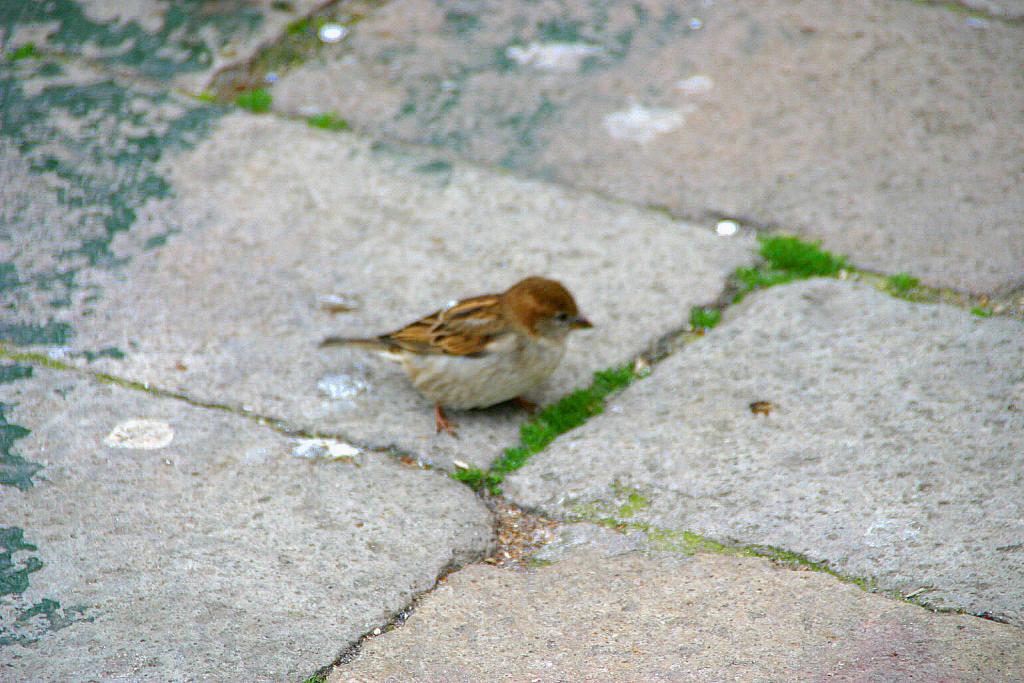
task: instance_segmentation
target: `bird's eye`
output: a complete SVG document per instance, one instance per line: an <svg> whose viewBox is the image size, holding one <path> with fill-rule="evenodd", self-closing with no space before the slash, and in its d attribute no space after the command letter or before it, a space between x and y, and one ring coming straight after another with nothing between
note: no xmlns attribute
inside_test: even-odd
<svg viewBox="0 0 1024 683"><path fill-rule="evenodd" d="M564 312L558 312L560 313L556 314L555 319L560 322L564 322L568 320L570 318L569 317L568 313Z"/></svg>

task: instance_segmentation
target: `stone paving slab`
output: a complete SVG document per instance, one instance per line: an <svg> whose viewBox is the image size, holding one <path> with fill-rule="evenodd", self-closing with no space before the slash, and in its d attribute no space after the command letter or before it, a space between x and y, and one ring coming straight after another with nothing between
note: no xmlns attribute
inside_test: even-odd
<svg viewBox="0 0 1024 683"><path fill-rule="evenodd" d="M557 564L523 572L476 565L453 574L419 605L402 627L365 641L357 658L332 670L328 683L360 683L372 681L723 681L1012 681L1024 670L1024 630L971 617L934 614L916 606L873 595L821 573L790 571L765 560L701 554L686 559L665 554L609 553L607 547L588 545L572 550Z"/></svg>
<svg viewBox="0 0 1024 683"><path fill-rule="evenodd" d="M476 559L489 550L492 532L489 512L467 489L437 473L402 466L377 452L310 458L318 450L245 418L91 381L73 372L15 372L4 364L0 392L4 445L20 458L42 465L28 486L0 490L1 550L0 557L0 679L14 681L130 680L135 681L299 681L330 662L363 633L383 623L420 592L430 589L440 571ZM337 444L335 455L348 453Z"/></svg>
<svg viewBox="0 0 1024 683"><path fill-rule="evenodd" d="M1018 133L1024 126L1024 25L972 16L943 5L892 0L839 4L822 0L739 3L663 0L628 3L588 2L509 3L498 0L441 4L428 0L388 3L353 29L343 53L306 63L273 85L274 107L283 112L335 111L373 134L440 146L465 156L642 203L665 206L681 215L704 220L724 214L821 240L832 250L851 255L855 264L892 273L908 271L932 284L983 292L1024 288L1024 195L1024 153Z"/></svg>
<svg viewBox="0 0 1024 683"><path fill-rule="evenodd" d="M194 92L201 92L216 72L226 66L247 60L285 31L287 25L302 18L323 4L323 0L247 0L243 2L205 2L201 0L178 0L172 3L149 0L48 0L44 2L14 2L0 12L0 43L4 57L32 44L37 52L57 52L90 60L110 71L132 74Z"/></svg>
<svg viewBox="0 0 1024 683"><path fill-rule="evenodd" d="M755 258L750 236L719 237L703 228L672 220L664 215L443 160L430 154L381 147L352 135L324 132L299 123L240 114L226 117L208 140L164 167L178 200L169 214L152 218L188 227L161 247L111 273L91 314L75 320L71 350L118 348L125 358L94 358L90 367L211 402L226 403L315 431L344 435L361 443L397 446L426 460L450 465L453 458L484 466L517 441L523 411L509 407L452 414L460 428L460 439L435 434L431 404L415 392L399 367L360 350L316 349L327 334L359 335L389 331L460 297L501 290L530 273L563 279L597 329L575 336L559 371L534 398L545 403L591 381L592 372L625 362L668 331L686 326L692 306L715 300L731 271ZM320 304L331 295L347 300L357 310L331 314Z"/></svg>
<svg viewBox="0 0 1024 683"><path fill-rule="evenodd" d="M979 318L948 306L911 304L860 285L832 280L815 280L770 289L729 310L726 323L656 367L652 377L634 385L585 426L560 438L504 483L505 495L520 505L563 517L612 518L674 531L690 530L720 541L768 545L800 553L850 575L873 579L880 587L914 594L931 605L984 613L1024 625L1024 325L1017 320ZM770 414L753 414L750 403L769 401Z"/></svg>

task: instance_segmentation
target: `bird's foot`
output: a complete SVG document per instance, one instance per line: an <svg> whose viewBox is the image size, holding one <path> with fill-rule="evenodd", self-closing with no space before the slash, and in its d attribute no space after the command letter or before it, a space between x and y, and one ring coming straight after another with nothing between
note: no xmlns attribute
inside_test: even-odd
<svg viewBox="0 0 1024 683"><path fill-rule="evenodd" d="M456 438L458 436L453 424L449 421L445 415L442 406L439 404L435 404L435 416L436 432L439 433L443 430L448 433L451 437Z"/></svg>

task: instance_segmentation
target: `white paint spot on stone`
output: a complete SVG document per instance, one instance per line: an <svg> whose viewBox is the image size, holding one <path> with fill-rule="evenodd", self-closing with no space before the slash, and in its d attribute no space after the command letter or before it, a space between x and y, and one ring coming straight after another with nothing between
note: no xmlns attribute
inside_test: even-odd
<svg viewBox="0 0 1024 683"><path fill-rule="evenodd" d="M298 439L292 451L292 455L300 458L311 459L324 458L329 459L350 458L360 454L359 449L347 443L325 439Z"/></svg>
<svg viewBox="0 0 1024 683"><path fill-rule="evenodd" d="M635 102L628 110L615 112L604 117L605 126L612 138L628 140L644 144L649 142L658 136L676 129L683 125L686 116L696 109L691 105L687 105L680 109L667 109L647 108Z"/></svg>
<svg viewBox="0 0 1024 683"><path fill-rule="evenodd" d="M132 419L119 424L105 437L104 442L107 446L117 448L154 450L166 447L173 441L174 431L168 423L162 421L145 419Z"/></svg>
<svg viewBox="0 0 1024 683"><path fill-rule="evenodd" d="M730 220L722 220L717 223L716 228L716 233L721 236L731 236L736 234L739 229L739 225L736 221Z"/></svg>
<svg viewBox="0 0 1024 683"><path fill-rule="evenodd" d="M348 29L340 24L331 22L333 23L326 23L319 28L318 35L320 40L325 43L336 43L341 41L348 33Z"/></svg>
<svg viewBox="0 0 1024 683"><path fill-rule="evenodd" d="M695 31L699 30L703 28L704 24L703 20L697 17L694 17L689 20L688 25L690 29Z"/></svg>
<svg viewBox="0 0 1024 683"><path fill-rule="evenodd" d="M705 75L697 74L681 80L677 82L675 87L687 95L699 95L708 93L714 88L714 80Z"/></svg>
<svg viewBox="0 0 1024 683"><path fill-rule="evenodd" d="M587 57L602 54L602 49L598 46L581 43L549 43L543 44L534 42L526 46L510 46L506 51L506 56L521 65L548 71L573 72L578 70L582 62Z"/></svg>

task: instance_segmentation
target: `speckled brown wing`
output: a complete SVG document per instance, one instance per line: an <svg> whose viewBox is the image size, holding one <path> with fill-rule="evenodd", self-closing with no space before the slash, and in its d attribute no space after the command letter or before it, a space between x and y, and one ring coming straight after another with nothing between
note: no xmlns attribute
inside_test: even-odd
<svg viewBox="0 0 1024 683"><path fill-rule="evenodd" d="M381 336L381 340L411 351L419 353L464 356L482 353L495 337L508 330L508 326L501 314L500 299L499 295L484 295L465 300L427 316L397 331Z"/></svg>

